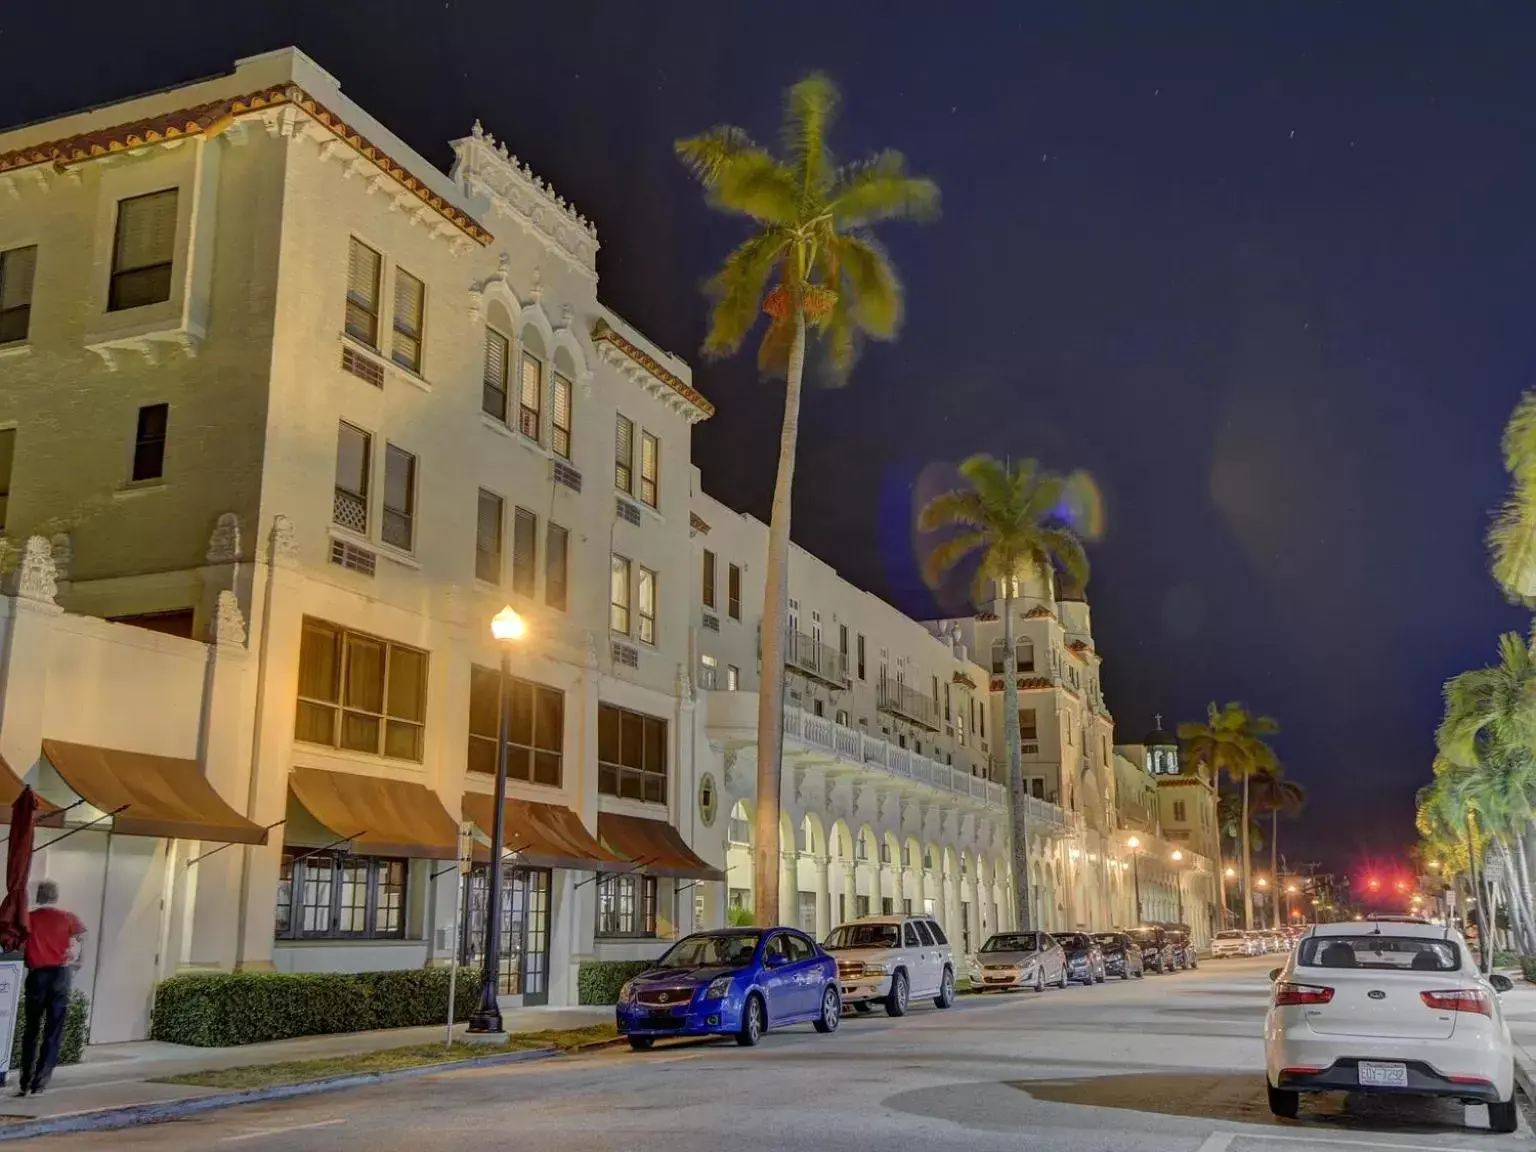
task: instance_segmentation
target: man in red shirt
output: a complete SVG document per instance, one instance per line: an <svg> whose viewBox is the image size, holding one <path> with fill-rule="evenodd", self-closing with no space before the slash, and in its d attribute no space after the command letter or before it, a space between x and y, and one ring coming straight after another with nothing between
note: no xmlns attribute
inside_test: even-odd
<svg viewBox="0 0 1536 1152"><path fill-rule="evenodd" d="M57 907L58 889L56 882L45 880L36 885L36 908L30 912L28 936L23 947L27 972L25 987L25 1022L20 1074L20 1094L39 1093L45 1089L58 1061L67 1011L72 978L71 954L75 941L87 931L76 915ZM41 1056L38 1060L39 1030L42 1034Z"/></svg>

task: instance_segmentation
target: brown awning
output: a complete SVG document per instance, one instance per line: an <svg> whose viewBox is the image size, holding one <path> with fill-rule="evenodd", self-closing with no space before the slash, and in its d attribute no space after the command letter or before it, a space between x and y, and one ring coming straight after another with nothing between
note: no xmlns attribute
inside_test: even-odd
<svg viewBox="0 0 1536 1152"><path fill-rule="evenodd" d="M198 761L45 739L42 745L44 755L68 786L87 803L108 814L122 808L112 819L110 829L118 834L257 845L267 843L267 830L240 815L217 794Z"/></svg>
<svg viewBox="0 0 1536 1152"><path fill-rule="evenodd" d="M726 872L708 865L689 848L673 826L668 822L612 813L600 813L598 819L598 837L608 846L631 861L640 864L639 871L660 876L717 881L726 880Z"/></svg>
<svg viewBox="0 0 1536 1152"><path fill-rule="evenodd" d="M576 813L563 806L508 798L504 810L504 848L516 851L521 860L533 866L582 870L623 871L629 867L629 862L606 849L589 833ZM491 832L494 816L494 797L483 793L465 792L462 802L464 817L479 826L487 835ZM489 847L476 844L475 857L483 861L489 859Z"/></svg>
<svg viewBox="0 0 1536 1152"><path fill-rule="evenodd" d="M3 756L0 756L0 824L8 824L11 818L12 807L25 786L23 780L10 766ZM56 826L61 822L60 811L58 806L38 795L37 823Z"/></svg>
<svg viewBox="0 0 1536 1152"><path fill-rule="evenodd" d="M353 851L377 855L392 855L432 859L454 859L457 855L458 826L435 793L422 784L390 778L298 767L290 775L290 790L306 810L339 839L349 839Z"/></svg>

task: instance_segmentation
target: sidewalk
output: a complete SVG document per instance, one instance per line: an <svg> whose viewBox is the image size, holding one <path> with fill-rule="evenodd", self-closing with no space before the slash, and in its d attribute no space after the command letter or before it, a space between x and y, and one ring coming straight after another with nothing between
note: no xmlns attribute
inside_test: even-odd
<svg viewBox="0 0 1536 1152"><path fill-rule="evenodd" d="M1536 985L1526 982L1519 970L1502 969L1502 973L1514 981L1514 988L1499 998L1515 1046L1516 1080L1528 1097L1536 1101Z"/></svg>
<svg viewBox="0 0 1536 1152"><path fill-rule="evenodd" d="M310 1037L225 1048L200 1048L150 1041L86 1047L82 1064L58 1067L48 1090L38 1097L16 1097L17 1073L13 1070L0 1097L0 1139L6 1138L2 1125L96 1111L165 1103L224 1094L222 1089L155 1083L155 1079L184 1074L316 1058L355 1055L416 1044L443 1042L445 1025ZM613 1022L613 1007L504 1009L505 1028L510 1034L576 1028ZM465 1025L455 1025L455 1038L462 1037Z"/></svg>

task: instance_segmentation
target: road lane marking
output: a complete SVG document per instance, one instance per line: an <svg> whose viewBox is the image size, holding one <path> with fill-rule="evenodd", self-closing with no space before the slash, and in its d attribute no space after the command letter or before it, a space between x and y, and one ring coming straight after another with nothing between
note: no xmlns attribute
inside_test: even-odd
<svg viewBox="0 0 1536 1152"><path fill-rule="evenodd" d="M261 1137L267 1137L294 1132L338 1125L347 1123L346 1118L335 1118L316 1122L278 1127L254 1129L246 1132L221 1138L220 1142L236 1142Z"/></svg>
<svg viewBox="0 0 1536 1152"><path fill-rule="evenodd" d="M1213 1131L1198 1148L1196 1152L1225 1152L1237 1133Z"/></svg>

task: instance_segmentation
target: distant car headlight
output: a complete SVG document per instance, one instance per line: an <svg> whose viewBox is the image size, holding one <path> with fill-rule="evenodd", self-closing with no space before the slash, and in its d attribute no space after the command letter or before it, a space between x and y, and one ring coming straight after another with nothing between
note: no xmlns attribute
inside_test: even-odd
<svg viewBox="0 0 1536 1152"><path fill-rule="evenodd" d="M715 979L708 986L705 992L705 999L711 999L723 998L728 995L732 984L732 976L723 976Z"/></svg>
<svg viewBox="0 0 1536 1152"><path fill-rule="evenodd" d="M624 983L619 994L619 1003L632 1003L635 998L635 992L634 981Z"/></svg>

